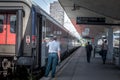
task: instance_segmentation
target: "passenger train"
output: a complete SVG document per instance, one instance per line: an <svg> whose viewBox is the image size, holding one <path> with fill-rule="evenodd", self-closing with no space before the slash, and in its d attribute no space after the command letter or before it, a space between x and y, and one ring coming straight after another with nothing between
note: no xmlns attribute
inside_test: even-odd
<svg viewBox="0 0 120 80"><path fill-rule="evenodd" d="M77 47L79 47L74 44L77 40L78 39L74 36L60 24L55 20L48 14L37 5L29 0L0 0L0 70L3 71L7 69L5 68L13 68L17 66L27 66L28 68L33 70L37 68L38 69L40 69L45 66L47 58L47 50L46 43L49 42L51 37L53 36L57 36L59 41L61 44L61 54L63 58L65 53L66 54Z"/></svg>

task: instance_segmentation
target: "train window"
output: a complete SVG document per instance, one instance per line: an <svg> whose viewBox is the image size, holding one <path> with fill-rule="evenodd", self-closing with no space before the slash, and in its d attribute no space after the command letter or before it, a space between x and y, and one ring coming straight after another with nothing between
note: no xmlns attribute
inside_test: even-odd
<svg viewBox="0 0 120 80"><path fill-rule="evenodd" d="M0 33L4 32L3 31L3 25L4 19L4 15L0 15Z"/></svg>
<svg viewBox="0 0 120 80"><path fill-rule="evenodd" d="M10 31L11 33L15 33L16 31L16 15L11 15L10 18Z"/></svg>

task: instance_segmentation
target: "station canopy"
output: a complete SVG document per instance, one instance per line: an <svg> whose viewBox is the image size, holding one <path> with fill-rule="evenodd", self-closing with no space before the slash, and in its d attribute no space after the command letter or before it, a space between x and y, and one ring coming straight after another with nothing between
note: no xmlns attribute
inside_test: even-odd
<svg viewBox="0 0 120 80"><path fill-rule="evenodd" d="M107 32L108 28L113 28L113 32L114 31L120 30L120 0L58 0L68 16L76 29L81 36L87 38L85 37L89 38L93 38L97 36L97 35L101 35L106 32Z"/></svg>

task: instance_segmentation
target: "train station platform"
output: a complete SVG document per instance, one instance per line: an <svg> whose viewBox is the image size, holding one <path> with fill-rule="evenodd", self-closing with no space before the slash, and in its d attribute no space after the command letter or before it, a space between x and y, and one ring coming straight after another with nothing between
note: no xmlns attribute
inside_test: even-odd
<svg viewBox="0 0 120 80"><path fill-rule="evenodd" d="M99 55L94 58L95 57L91 57L91 62L89 63L87 63L86 56L86 52L84 47L80 47L82 48L77 49L74 53L65 60L62 62L60 66L57 66L57 70L55 78L52 78L48 77L48 79L45 79L44 77L39 80L120 80L120 69L115 66L115 65L111 63L107 60L106 64L103 64L102 61L101 57Z"/></svg>

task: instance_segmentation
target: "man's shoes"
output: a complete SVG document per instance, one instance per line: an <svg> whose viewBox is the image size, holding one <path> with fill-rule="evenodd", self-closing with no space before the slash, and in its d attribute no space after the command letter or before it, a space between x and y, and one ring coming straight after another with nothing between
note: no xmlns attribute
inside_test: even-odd
<svg viewBox="0 0 120 80"><path fill-rule="evenodd" d="M105 62L102 63L105 64Z"/></svg>
<svg viewBox="0 0 120 80"><path fill-rule="evenodd" d="M44 77L49 77L46 75L44 75Z"/></svg>
<svg viewBox="0 0 120 80"><path fill-rule="evenodd" d="M55 76L52 76L53 79Z"/></svg>

